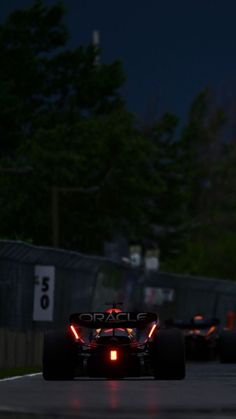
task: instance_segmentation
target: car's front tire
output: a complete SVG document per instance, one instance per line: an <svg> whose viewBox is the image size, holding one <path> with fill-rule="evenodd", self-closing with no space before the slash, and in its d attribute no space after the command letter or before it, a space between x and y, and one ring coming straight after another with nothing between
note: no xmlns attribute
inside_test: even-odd
<svg viewBox="0 0 236 419"><path fill-rule="evenodd" d="M43 378L46 380L70 380L74 378L76 359L76 349L75 344L72 339L67 333L50 331L45 333L44 339L43 352Z"/></svg>

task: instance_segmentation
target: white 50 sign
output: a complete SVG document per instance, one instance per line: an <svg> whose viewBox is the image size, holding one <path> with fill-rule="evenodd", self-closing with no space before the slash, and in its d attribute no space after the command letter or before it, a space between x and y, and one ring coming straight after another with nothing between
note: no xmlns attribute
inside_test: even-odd
<svg viewBox="0 0 236 419"><path fill-rule="evenodd" d="M55 266L46 266L36 265L35 268L35 276L34 297L33 320L38 321L53 321L54 296L55 276Z"/></svg>

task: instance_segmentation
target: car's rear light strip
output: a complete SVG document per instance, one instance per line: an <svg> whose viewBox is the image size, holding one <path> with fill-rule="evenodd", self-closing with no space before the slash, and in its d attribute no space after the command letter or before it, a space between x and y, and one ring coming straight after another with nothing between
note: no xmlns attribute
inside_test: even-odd
<svg viewBox="0 0 236 419"><path fill-rule="evenodd" d="M70 325L70 328L76 341L80 341L80 342L84 343L84 341L82 337L81 337L76 329L73 325Z"/></svg>
<svg viewBox="0 0 236 419"><path fill-rule="evenodd" d="M152 336L154 332L157 327L157 326L156 322L152 327L148 335L149 340Z"/></svg>
<svg viewBox="0 0 236 419"><path fill-rule="evenodd" d="M207 332L206 337L210 336L212 334L216 331L216 327L215 326L211 326Z"/></svg>

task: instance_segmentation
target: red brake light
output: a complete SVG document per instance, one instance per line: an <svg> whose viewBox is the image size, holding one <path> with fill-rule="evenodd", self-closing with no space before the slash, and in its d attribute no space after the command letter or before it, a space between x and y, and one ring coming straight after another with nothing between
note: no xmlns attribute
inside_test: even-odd
<svg viewBox="0 0 236 419"><path fill-rule="evenodd" d="M117 350L111 350L110 353L110 360L113 361L117 361L118 359L118 354Z"/></svg>
<svg viewBox="0 0 236 419"><path fill-rule="evenodd" d="M118 313L122 312L122 310L118 308L109 308L108 310L107 308L105 312L108 313Z"/></svg>
<svg viewBox="0 0 236 419"><path fill-rule="evenodd" d="M194 321L200 321L204 319L202 315L195 315L194 317Z"/></svg>

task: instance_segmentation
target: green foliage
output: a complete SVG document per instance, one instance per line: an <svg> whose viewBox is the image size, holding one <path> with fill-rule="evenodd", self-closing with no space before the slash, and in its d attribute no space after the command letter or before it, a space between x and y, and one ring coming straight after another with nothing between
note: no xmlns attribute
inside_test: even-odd
<svg viewBox="0 0 236 419"><path fill-rule="evenodd" d="M53 225L58 224L59 246L97 253L103 251L103 242L121 234L131 241L161 247L161 269L207 276L235 278L234 262L236 221L236 185L235 180L236 154L235 131L226 142L225 133L230 132L225 109L217 103L211 90L206 88L193 100L185 127L180 130L178 117L166 111L151 127L138 128L133 116L126 109L120 90L126 80L120 60L107 64L96 64L96 58L99 51L92 45L69 49L67 45L69 35L64 23L65 8L62 2L48 8L38 0L32 7L12 13L0 29L0 226L0 237L27 240L35 244L53 245ZM55 189L58 195L58 221L55 212Z"/></svg>
<svg viewBox="0 0 236 419"><path fill-rule="evenodd" d="M5 105L0 108L0 128L1 132L0 155L0 167L17 169L10 174L0 171L1 204L0 210L1 226L0 234L9 237L32 237L33 243L52 245L52 204L53 188L57 187L59 218L58 222L59 236L58 245L83 251L97 252L102 250L104 240L109 239L117 232L133 237L145 234L149 229L148 203L163 185L156 171L152 169L150 163L153 149L151 143L134 126L133 118L126 110L119 91L125 79L120 61L109 64L94 65L98 51L91 45L70 49L65 48L68 34L63 22L64 8L61 3L47 9L41 1L36 1L32 8L14 12L0 29L0 54L3 65L0 70L0 104ZM30 173L18 175L19 167L30 167Z"/></svg>
<svg viewBox="0 0 236 419"><path fill-rule="evenodd" d="M194 100L190 109L188 121L182 132L182 140L185 145L186 155L186 162L185 166L187 178L186 183L188 191L188 208L190 216L198 221L199 216L211 205L210 198L211 192L216 184L216 180L219 164L221 160L222 152L224 145L222 141L222 134L226 120L224 110L214 102L210 89L204 89Z"/></svg>
<svg viewBox="0 0 236 419"><path fill-rule="evenodd" d="M19 376L29 374L36 373L40 373L42 369L41 365L37 367L33 366L32 367L12 368L4 368L0 370L0 379L11 377Z"/></svg>
<svg viewBox="0 0 236 419"><path fill-rule="evenodd" d="M202 231L202 237L196 238L194 234L192 234L191 239L185 243L185 246L183 246L181 254L177 258L173 258L162 264L163 270L167 270L178 273L207 277L227 279L236 280L236 275L234 267L235 265L235 259L236 237L235 233L229 232L219 234L218 235L214 225L214 232L210 229L204 228L204 235Z"/></svg>
<svg viewBox="0 0 236 419"><path fill-rule="evenodd" d="M162 188L155 196L150 205L151 209L151 216L150 220L153 227L149 238L152 238L153 246L157 245L161 251L161 261L166 260L168 258L172 258L174 253L178 252L184 237L182 230L182 226L186 218L186 198L185 175L185 164L186 148L182 141L177 134L177 130L179 123L179 119L173 114L169 113L165 113L148 129L147 134L151 141L153 149L152 159L151 160L153 169L159 176L162 181Z"/></svg>
<svg viewBox="0 0 236 419"><path fill-rule="evenodd" d="M225 137L230 133L230 122L226 115L226 110L217 104L210 90L206 89L195 98L189 113L188 122L182 133L182 141L185 147L186 164L183 166L186 174L185 199L187 209L186 214L185 239L177 257L163 262L162 269L195 275L236 279L234 257L236 245L236 218L235 214L236 204L236 197L235 171L236 156L235 139Z"/></svg>

